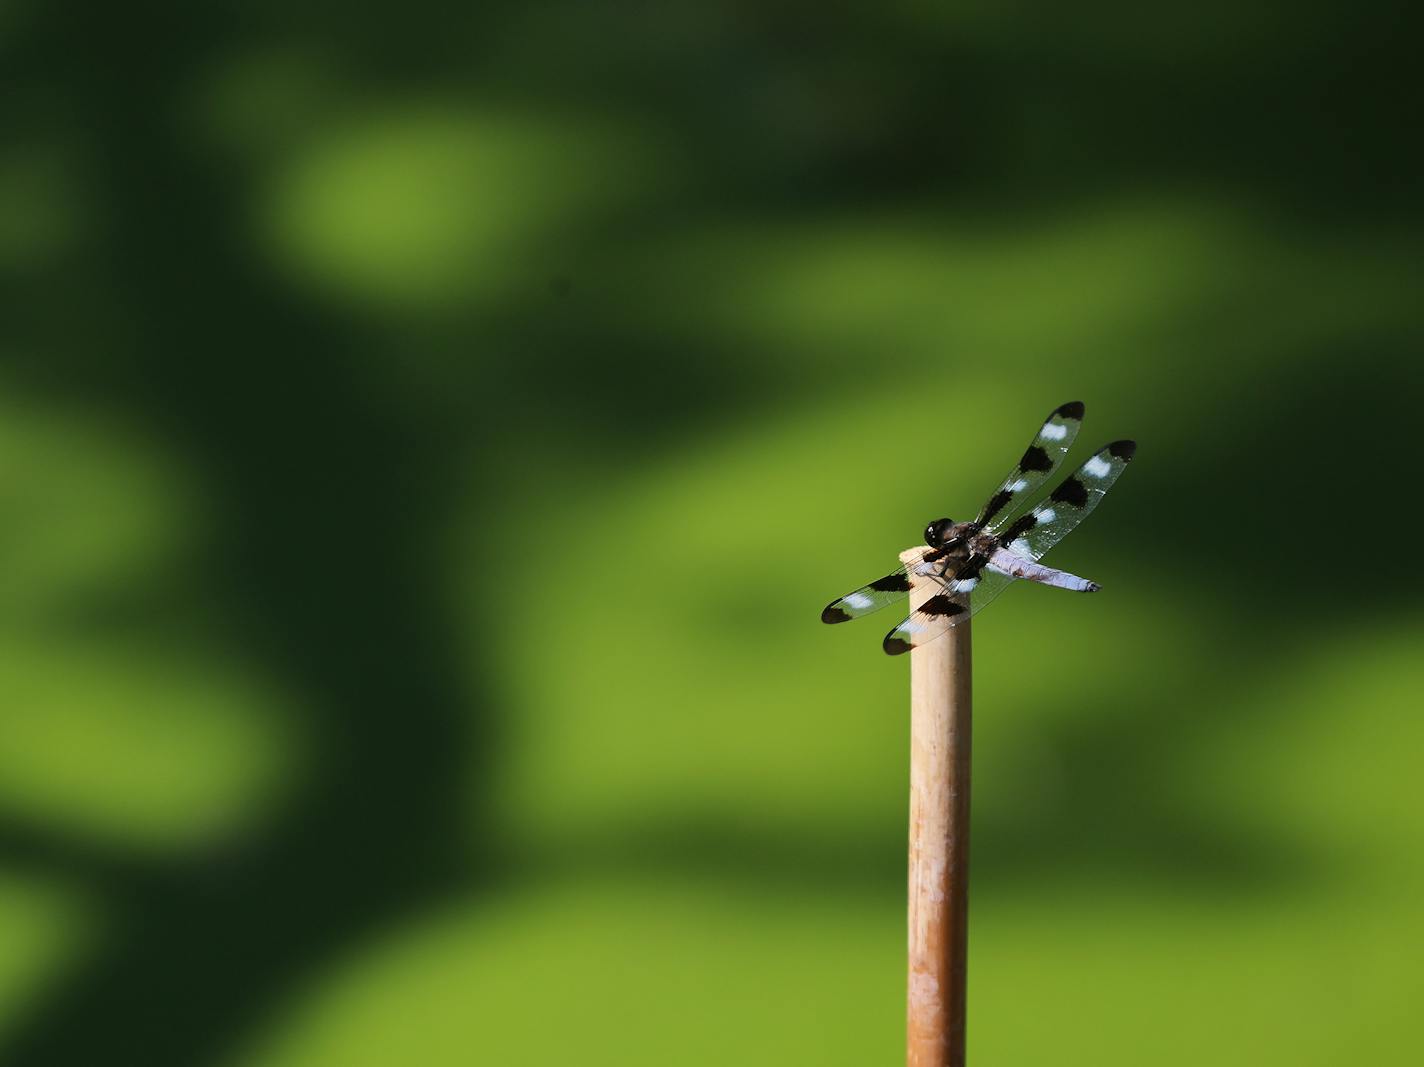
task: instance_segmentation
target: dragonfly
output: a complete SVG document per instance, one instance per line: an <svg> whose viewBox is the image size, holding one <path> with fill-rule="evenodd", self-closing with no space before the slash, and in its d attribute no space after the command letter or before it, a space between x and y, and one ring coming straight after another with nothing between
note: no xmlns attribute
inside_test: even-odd
<svg viewBox="0 0 1424 1067"><path fill-rule="evenodd" d="M1037 489L1050 479L1078 436L1086 408L1080 400L1060 405L1046 419L1019 461L972 521L956 522L949 518L933 519L924 530L925 544L902 555L903 564L896 570L831 602L822 612L823 623L836 624L876 612L906 597L916 587L928 584L934 592L884 637L883 648L890 655L900 655L931 642L974 615L1016 579L1081 592L1096 592L1098 583L1037 562L1090 513L1125 470L1137 450L1134 440L1117 440L1098 450L1036 506L1015 517Z"/></svg>

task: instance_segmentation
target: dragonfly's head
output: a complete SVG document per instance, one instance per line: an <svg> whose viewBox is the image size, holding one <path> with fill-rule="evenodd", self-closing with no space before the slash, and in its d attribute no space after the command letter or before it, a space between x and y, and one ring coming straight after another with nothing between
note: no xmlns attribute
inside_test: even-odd
<svg viewBox="0 0 1424 1067"><path fill-rule="evenodd" d="M926 527L924 536L926 544L933 548L943 547L954 535L955 524L951 518L942 518L930 522Z"/></svg>
<svg viewBox="0 0 1424 1067"><path fill-rule="evenodd" d="M979 526L973 522L964 522L956 523L950 518L940 518L927 525L925 532L925 541L931 547L936 549L955 546L966 541L979 532Z"/></svg>

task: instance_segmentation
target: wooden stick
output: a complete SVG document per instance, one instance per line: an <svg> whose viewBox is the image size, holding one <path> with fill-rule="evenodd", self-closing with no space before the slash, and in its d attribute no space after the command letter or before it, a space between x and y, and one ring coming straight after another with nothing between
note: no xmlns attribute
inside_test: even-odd
<svg viewBox="0 0 1424 1067"><path fill-rule="evenodd" d="M907 1067L963 1067L965 1060L971 741L971 633L967 619L937 640L911 651L911 736L908 921ZM931 582L912 589L911 606L916 607L940 589Z"/></svg>

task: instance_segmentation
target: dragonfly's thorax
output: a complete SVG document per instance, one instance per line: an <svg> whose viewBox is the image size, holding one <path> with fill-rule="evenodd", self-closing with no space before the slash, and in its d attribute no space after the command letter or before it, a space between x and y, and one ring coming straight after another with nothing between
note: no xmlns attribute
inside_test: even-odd
<svg viewBox="0 0 1424 1067"><path fill-rule="evenodd" d="M996 549L1000 547L999 538L986 532L979 531L968 537L966 542L971 553L986 558L990 557Z"/></svg>

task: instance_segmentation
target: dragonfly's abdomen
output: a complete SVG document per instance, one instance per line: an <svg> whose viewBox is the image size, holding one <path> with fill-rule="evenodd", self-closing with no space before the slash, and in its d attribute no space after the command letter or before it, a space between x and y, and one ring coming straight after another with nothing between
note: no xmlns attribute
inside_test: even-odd
<svg viewBox="0 0 1424 1067"><path fill-rule="evenodd" d="M1003 573L1019 578L1074 591L1090 592L1099 589L1097 583L1066 572L1047 567L1000 547L990 555L990 566Z"/></svg>

